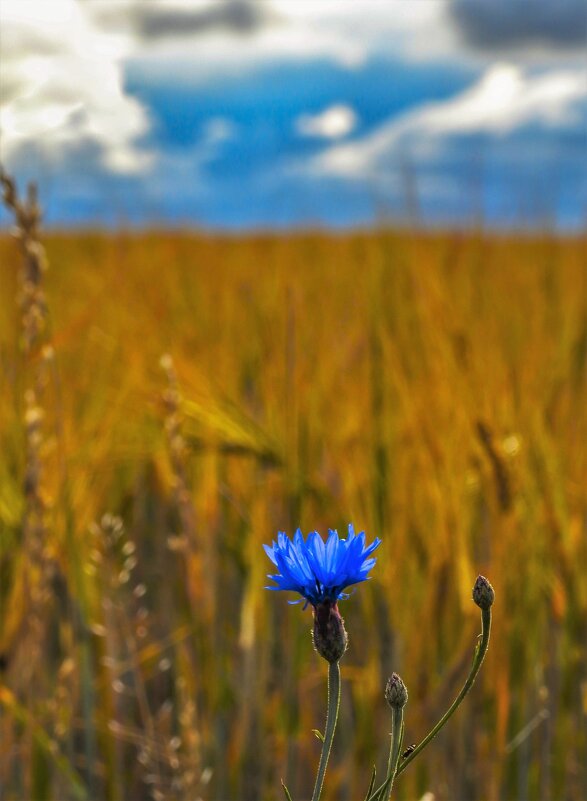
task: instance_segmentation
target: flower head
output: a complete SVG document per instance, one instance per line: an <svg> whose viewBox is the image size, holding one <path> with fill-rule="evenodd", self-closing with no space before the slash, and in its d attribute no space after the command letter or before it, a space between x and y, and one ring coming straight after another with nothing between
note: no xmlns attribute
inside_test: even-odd
<svg viewBox="0 0 587 801"><path fill-rule="evenodd" d="M312 640L316 651L330 663L339 661L348 647L348 636L336 602L327 600L314 607L314 625L312 633Z"/></svg>
<svg viewBox="0 0 587 801"><path fill-rule="evenodd" d="M491 584L484 576L479 575L476 580L475 584L473 588L472 595L475 604L483 610L489 610L494 603L495 593Z"/></svg>
<svg viewBox="0 0 587 801"><path fill-rule="evenodd" d="M394 672L388 680L386 686L384 695L389 706L393 709L400 709L404 707L408 700L408 693L405 684L399 675Z"/></svg>
<svg viewBox="0 0 587 801"><path fill-rule="evenodd" d="M277 543L273 542L272 547L264 545L265 551L279 572L273 575L267 575L278 585L266 587L272 590L289 590L297 592L315 608L319 604L327 602L335 606L339 599L349 597L344 592L345 588L369 579L368 573L377 561L369 555L379 546L381 541L378 537L369 546L365 546L365 533L355 534L353 526L348 525L348 538L341 540L336 530L329 530L329 537L325 543L317 532L310 533L305 541L300 529L297 530L292 541L282 532L278 533Z"/></svg>

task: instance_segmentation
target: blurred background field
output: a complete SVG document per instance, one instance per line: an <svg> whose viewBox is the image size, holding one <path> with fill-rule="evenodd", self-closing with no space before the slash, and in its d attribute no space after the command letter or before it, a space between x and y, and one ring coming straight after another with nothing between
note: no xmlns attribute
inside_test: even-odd
<svg viewBox="0 0 587 801"><path fill-rule="evenodd" d="M311 613L264 589L270 564L261 547L280 531L345 529L348 522L383 540L372 580L341 606L351 641L343 662L343 697L326 798L347 801L363 798L373 762L384 770L390 719L382 697L387 676L396 669L408 685L406 743L417 742L449 704L467 673L480 621L469 594L477 573L489 576L497 595L490 651L474 690L449 726L396 783L397 799L526 799L579 801L587 796L587 747L586 420L587 294L584 239L579 236L426 233L407 229L338 234L218 236L181 233L52 233L44 238L50 267L44 277L49 322L37 347L23 349L18 302L20 253L8 236L0 239L0 629L1 781L4 799L203 799L255 801L280 798L282 777L297 801L309 798L320 745L310 730L323 727L326 667L310 646ZM42 504L39 553L29 554L24 529L27 464L25 390L37 382ZM41 602L33 611L35 582L44 583Z"/></svg>

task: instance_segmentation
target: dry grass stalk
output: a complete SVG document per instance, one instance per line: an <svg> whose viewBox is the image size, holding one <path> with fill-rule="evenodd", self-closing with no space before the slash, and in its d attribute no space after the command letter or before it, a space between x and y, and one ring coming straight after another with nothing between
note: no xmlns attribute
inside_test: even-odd
<svg viewBox="0 0 587 801"><path fill-rule="evenodd" d="M182 433L181 398L177 376L171 355L165 354L160 358L160 366L164 370L167 381L167 386L161 396L165 412L164 427L169 457L171 464L175 499L181 520L182 531L178 537L171 537L168 542L169 546L172 550L184 550L190 546L194 548L196 531L195 518L195 513L189 492L185 465L186 449L186 443Z"/></svg>
<svg viewBox="0 0 587 801"><path fill-rule="evenodd" d="M188 483L186 467L186 459L188 448L183 432L182 397L176 372L172 357L165 353L160 360L160 365L166 374L167 386L161 395L164 411L164 429L172 476L172 484L175 504L179 518L180 531L168 537L167 542L169 549L182 555L185 561L186 583L192 610L198 610L198 615L205 620L211 620L213 602L204 591L206 583L203 579L204 564L211 562L210 555L204 552L197 536L196 514Z"/></svg>
<svg viewBox="0 0 587 801"><path fill-rule="evenodd" d="M25 471L23 484L25 501L22 528L23 550L26 562L23 572L23 594L27 612L22 617L24 630L19 634L12 660L14 678L19 687L30 685L44 648L51 597L52 560L48 546L48 534L46 521L47 501L43 491L43 423L45 415L43 397L47 379L47 368L53 359L53 349L49 342L48 325L48 312L43 287L43 275L47 268L45 251L39 239L41 213L35 184L29 184L25 201L19 199L14 180L0 169L0 182L6 207L13 212L16 224L13 233L19 244L22 255L22 264L19 273L19 301L21 312L21 341L25 367L32 366L29 386L24 390Z"/></svg>
<svg viewBox="0 0 587 801"><path fill-rule="evenodd" d="M140 777L153 801L194 798L200 779L199 760L195 754L191 735L184 743L184 729L194 725L193 705L186 696L180 678L175 683L176 702L168 679L164 698L153 687L174 668L172 661L154 639L154 619L147 605L147 586L135 576L138 563L136 544L126 535L122 519L112 515L104 515L100 523L91 525L93 543L91 573L99 575L102 597L103 621L94 623L92 630L95 635L104 639L106 655L102 660L110 672L116 718L109 720L109 730L119 742L131 746L135 758L128 754L120 761L140 764ZM155 661L154 669L149 667Z"/></svg>

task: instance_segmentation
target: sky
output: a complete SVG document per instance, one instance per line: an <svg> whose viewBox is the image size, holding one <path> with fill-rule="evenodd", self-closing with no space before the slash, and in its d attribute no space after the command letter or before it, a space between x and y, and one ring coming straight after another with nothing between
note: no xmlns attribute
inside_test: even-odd
<svg viewBox="0 0 587 801"><path fill-rule="evenodd" d="M19 182L38 181L47 224L58 226L193 226L221 230L282 229L313 227L353 228L396 221L433 226L584 229L587 215L587 0L233 0L0 0L0 160Z"/></svg>

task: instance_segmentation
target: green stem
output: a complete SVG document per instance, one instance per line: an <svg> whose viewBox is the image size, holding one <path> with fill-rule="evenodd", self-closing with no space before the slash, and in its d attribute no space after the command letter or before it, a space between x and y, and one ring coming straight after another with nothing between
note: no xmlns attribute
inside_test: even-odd
<svg viewBox="0 0 587 801"><path fill-rule="evenodd" d="M396 775L400 775L403 771L410 763L440 731L454 713L470 690L474 682L484 659L488 646L490 634L491 622L491 609L481 610L482 620L482 631L480 637L480 642L477 644L473 661L470 672L464 685L459 694L454 701L445 714L430 732L404 760L399 765Z"/></svg>
<svg viewBox="0 0 587 801"><path fill-rule="evenodd" d="M312 801L319 801L323 784L337 721L340 702L341 687L339 662L334 662L329 664L328 682L328 696L326 725L322 749L316 781L312 797Z"/></svg>
<svg viewBox="0 0 587 801"><path fill-rule="evenodd" d="M387 781L389 781L384 797L384 801L388 801L391 795L394 779L397 774L397 771L403 737L404 728L403 719L403 708L395 708L392 711L392 735L388 766Z"/></svg>
<svg viewBox="0 0 587 801"><path fill-rule="evenodd" d="M404 733L403 712L403 708L392 710L392 728L390 750L387 774L385 780L376 790L372 791L372 781L366 801L389 801L395 777L397 774L397 769Z"/></svg>

